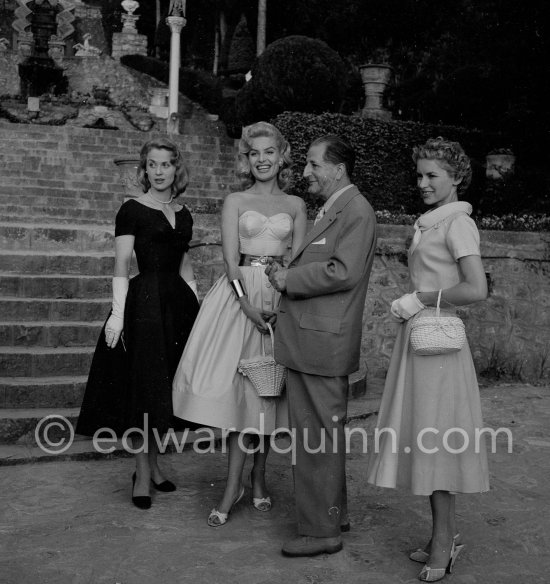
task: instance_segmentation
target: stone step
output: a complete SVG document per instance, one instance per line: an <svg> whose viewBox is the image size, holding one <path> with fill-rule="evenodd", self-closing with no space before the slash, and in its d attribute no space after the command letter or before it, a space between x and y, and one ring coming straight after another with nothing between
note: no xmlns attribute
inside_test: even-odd
<svg viewBox="0 0 550 584"><path fill-rule="evenodd" d="M10 464L50 460L98 458L106 454L117 455L130 455L122 441L110 442L95 443L89 438L73 433L79 413L79 407L54 408L26 408L0 409L0 466ZM383 380L375 380L374 388L370 386L367 394L349 399L347 423L376 416L379 409ZM181 446L190 447L195 440L204 440L206 434L199 432L175 433L178 444L177 451L173 440L165 441L163 449L167 452L181 451ZM214 439L219 441L222 432L214 428ZM37 436L42 446L37 445Z"/></svg>
<svg viewBox="0 0 550 584"><path fill-rule="evenodd" d="M0 409L0 444L17 444L33 447L37 445L37 438L47 448L51 448L57 442L70 440L72 435L74 440L81 440L85 438L74 434L74 429L78 418L79 408L39 408L33 409L17 408L15 409Z"/></svg>
<svg viewBox="0 0 550 584"><path fill-rule="evenodd" d="M99 299L64 299L0 297L0 321L14 320L18 322L39 321L59 322L72 321L83 321L87 322L104 320L109 312L111 304L111 298Z"/></svg>
<svg viewBox="0 0 550 584"><path fill-rule="evenodd" d="M82 401L87 380L87 375L73 376L60 377L56 376L39 378L27 377L0 377L0 408L67 408L80 407Z"/></svg>
<svg viewBox="0 0 550 584"><path fill-rule="evenodd" d="M64 299L110 299L112 294L112 275L107 276L49 275L36 274L30 275L0 274L0 297L10 298L17 297L21 298Z"/></svg>
<svg viewBox="0 0 550 584"><path fill-rule="evenodd" d="M0 271L1 275L16 274L49 274L78 275L83 274L97 276L113 273L114 265L114 252L93 252L83 253L62 251L48 252L28 251L0 251Z"/></svg>
<svg viewBox="0 0 550 584"><path fill-rule="evenodd" d="M11 347L84 347L95 346L105 320L91 321L93 322L73 321L59 323L44 321L22 322L0 322L0 345Z"/></svg>
<svg viewBox="0 0 550 584"><path fill-rule="evenodd" d="M112 229L108 229L103 226L66 226L55 224L32 224L12 222L8 223L0 222L0 249L14 251L26 250L37 251L101 251L112 251L114 247L114 233Z"/></svg>
<svg viewBox="0 0 550 584"><path fill-rule="evenodd" d="M88 375L89 369L95 347L59 347L55 348L33 347L16 347L0 346L0 377L38 377Z"/></svg>

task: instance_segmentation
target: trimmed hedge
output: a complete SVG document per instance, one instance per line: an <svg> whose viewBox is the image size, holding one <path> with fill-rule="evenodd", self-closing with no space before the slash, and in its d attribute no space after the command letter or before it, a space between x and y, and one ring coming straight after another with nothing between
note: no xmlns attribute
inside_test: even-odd
<svg viewBox="0 0 550 584"><path fill-rule="evenodd" d="M413 146L424 142L431 137L441 136L460 142L472 160L473 178L464 198L472 204L477 215L502 215L506 213L548 213L550 209L550 180L547 174L538 170L523 167L521 161L515 165L518 169L512 177L501 180L485 179L485 156L506 138L501 134L494 134L459 127L399 121L384 121L332 113L317 115L305 113L285 112L271 120L281 131L291 145L294 164L294 183L289 191L305 199L308 206L313 209L320 204L307 193L307 186L301 177L309 144L314 139L328 133L338 134L349 141L357 153L354 181L377 210L385 210L395 213L415 214L425 210L416 186L416 172L411 158Z"/></svg>

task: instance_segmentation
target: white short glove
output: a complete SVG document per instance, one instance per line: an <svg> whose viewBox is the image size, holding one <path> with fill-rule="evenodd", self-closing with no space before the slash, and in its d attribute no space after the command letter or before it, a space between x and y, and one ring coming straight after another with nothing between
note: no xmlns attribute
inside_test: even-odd
<svg viewBox="0 0 550 584"><path fill-rule="evenodd" d="M391 314L395 317L401 320L408 320L421 310L427 308L418 298L416 292L412 293L406 294L392 302L391 307Z"/></svg>
<svg viewBox="0 0 550 584"><path fill-rule="evenodd" d="M185 283L187 283L187 284L191 289L194 293L198 301L198 292L197 283L195 279L192 280Z"/></svg>
<svg viewBox="0 0 550 584"><path fill-rule="evenodd" d="M105 325L105 335L106 343L110 348L114 348L117 344L123 331L124 319L124 313L126 298L128 292L129 282L128 278L124 277L113 277L112 281L113 293L112 311L110 316Z"/></svg>

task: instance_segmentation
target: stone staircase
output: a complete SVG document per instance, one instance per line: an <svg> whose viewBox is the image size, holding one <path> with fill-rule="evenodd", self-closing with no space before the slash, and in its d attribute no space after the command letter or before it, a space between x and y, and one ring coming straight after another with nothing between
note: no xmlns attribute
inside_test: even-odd
<svg viewBox="0 0 550 584"><path fill-rule="evenodd" d="M94 348L102 325L109 311L114 257L113 218L126 194L113 161L115 157L138 153L141 146L150 136L143 133L15 124L0 121L0 303L0 445L4 451L3 461L20 460L22 448L31 457L43 455L36 447L34 433L37 423L47 416L62 415L73 423L77 417ZM188 158L191 171L197 176L188 189L190 200L218 200L233 187L233 141L206 132L202 135L186 136L179 139ZM64 429L55 434L63 437Z"/></svg>

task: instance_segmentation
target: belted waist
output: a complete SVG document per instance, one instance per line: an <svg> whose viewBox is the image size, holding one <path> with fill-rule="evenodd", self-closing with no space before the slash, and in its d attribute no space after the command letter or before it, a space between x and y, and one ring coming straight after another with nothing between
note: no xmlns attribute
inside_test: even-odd
<svg viewBox="0 0 550 584"><path fill-rule="evenodd" d="M264 267L268 265L270 259L277 262L282 263L284 256L255 255L245 254L241 254L240 259L239 265L244 266Z"/></svg>

